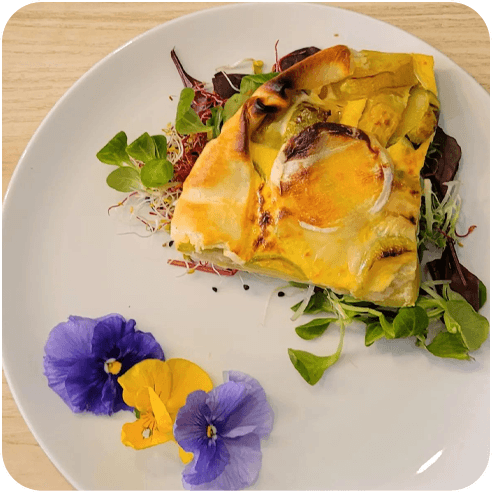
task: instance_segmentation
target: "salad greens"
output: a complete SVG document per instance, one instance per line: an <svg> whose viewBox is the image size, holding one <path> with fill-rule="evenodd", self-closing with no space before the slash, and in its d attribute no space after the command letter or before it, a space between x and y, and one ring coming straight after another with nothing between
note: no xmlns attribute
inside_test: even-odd
<svg viewBox="0 0 492 493"><path fill-rule="evenodd" d="M311 314L323 312L331 315L326 318L316 318L296 328L296 333L304 339L309 340L320 337L331 324L340 324L340 342L337 350L333 355L325 357L315 355L305 351L289 349L288 354L295 367L306 381L312 385L318 382L325 370L338 361L342 349L345 326L354 322L361 322L366 325L365 338L365 345L370 346L383 337L388 340L403 338L415 337L416 345L439 357L472 360L469 353L478 349L489 336L489 322L485 317L476 312L472 306L459 294L451 290L448 283L431 282L421 283L421 293L414 307L392 308L380 307L372 303L364 302L347 295L339 295L329 290L318 288L311 298L303 313ZM429 330L431 323L443 319L438 333L428 342ZM441 284L443 295L439 295L435 287ZM299 310L300 302L292 307L293 312Z"/></svg>
<svg viewBox="0 0 492 493"><path fill-rule="evenodd" d="M163 135L151 136L146 132L128 145L126 132L121 131L112 138L96 155L102 163L118 166L107 178L107 184L112 188L122 192L129 192L143 188L157 188L166 184L173 178L174 172L173 164L167 158L167 138Z"/></svg>
<svg viewBox="0 0 492 493"><path fill-rule="evenodd" d="M222 125L224 121L224 107L218 106L210 108L211 116L204 124L192 106L195 96L195 91L191 88L183 88L180 94L180 98L178 103L175 124L175 128L179 134L186 135L201 133L206 133L209 138L216 138L220 133Z"/></svg>
<svg viewBox="0 0 492 493"><path fill-rule="evenodd" d="M485 285L458 261L455 244L462 246L459 239L468 235L476 226L471 226L465 236L455 232L461 204L455 177L461 156L461 150L456 140L437 127L434 139L429 148L421 175L422 200L418 235L420 260L428 248L442 250L441 257L426 264L433 281L421 282L419 298L414 307L393 308L383 307L345 295L339 295L327 289L291 282L292 286L306 290L305 299L292 307L294 320L303 315L325 315L295 327L296 335L307 341L319 338L329 329L339 327L339 343L335 352L327 356L318 356L306 351L288 348L289 358L302 377L311 385L317 384L326 370L340 360L346 327L354 321L365 325L365 345L369 347L382 339L391 340L414 337L416 346L438 357L465 360L473 359L470 353L479 349L489 334L489 321L477 311L485 304L487 294ZM223 84L214 83L214 93L207 91L203 83L187 74L173 50L171 56L185 87L181 92L177 107L175 123L165 135L150 135L146 132L128 145L126 132L118 132L96 155L101 162L118 167L107 176L107 185L124 193L140 191L168 226L172 217L172 205L179 196L180 186L207 142L219 136L224 123L233 116L256 89L289 66L318 51L314 46L293 52L278 60L270 73L259 73L256 66L252 75L234 74L234 85L224 72L217 73Z"/></svg>
<svg viewBox="0 0 492 493"><path fill-rule="evenodd" d="M198 115L192 107L195 95L195 91L191 88L184 88L181 92L178 104L175 127L177 131L183 135L206 132L212 138L216 138L220 133L222 124L234 115L237 111L252 94L263 84L279 74L273 72L271 73L246 75L241 79L240 92L236 93L227 100L223 107L217 106L211 109L212 116L204 124Z"/></svg>
<svg viewBox="0 0 492 493"><path fill-rule="evenodd" d="M195 91L191 88L184 88L181 92L179 101L177 106L177 110L175 124L176 130L181 134L185 135L204 132L208 133L211 128L202 123L201 119L191 106L195 97Z"/></svg>

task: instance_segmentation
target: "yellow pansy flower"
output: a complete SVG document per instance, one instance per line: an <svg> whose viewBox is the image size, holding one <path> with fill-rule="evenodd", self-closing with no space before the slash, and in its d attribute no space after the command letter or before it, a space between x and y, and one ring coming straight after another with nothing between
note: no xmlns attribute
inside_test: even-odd
<svg viewBox="0 0 492 493"><path fill-rule="evenodd" d="M176 358L165 361L154 359L143 360L132 367L117 380L123 389L123 399L126 404L136 409L138 418L135 422L123 424L121 436L122 443L136 449L142 449L170 441L174 441L173 426L178 410L185 405L187 396L192 392L199 390L209 392L213 387L212 381L205 371L195 364L185 359ZM180 450L180 456L183 462L189 462L193 455Z"/></svg>

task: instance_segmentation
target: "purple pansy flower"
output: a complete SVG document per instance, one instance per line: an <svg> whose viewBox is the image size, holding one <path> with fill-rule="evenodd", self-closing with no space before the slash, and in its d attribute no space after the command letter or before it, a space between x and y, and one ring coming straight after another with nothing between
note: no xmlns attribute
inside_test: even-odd
<svg viewBox="0 0 492 493"><path fill-rule="evenodd" d="M226 382L207 393L203 391L195 391L188 396L186 403L178 412L174 426L174 436L179 445L186 451L194 453L194 458L183 471L183 486L190 490L236 490L245 488L253 484L258 477L261 466L262 455L259 441L268 437L273 427L273 411L268 402L263 388L255 379L243 373L230 371L225 373Z"/></svg>
<svg viewBox="0 0 492 493"><path fill-rule="evenodd" d="M48 384L65 402L74 413L88 411L98 415L110 415L118 411L133 409L123 402L121 387L116 379L137 363L145 359L165 359L162 349L151 334L135 330L135 320L126 321L121 315L111 314L100 318L92 319L75 316L70 316L67 322L61 323L52 329L45 347L44 366L44 373L48 379Z"/></svg>

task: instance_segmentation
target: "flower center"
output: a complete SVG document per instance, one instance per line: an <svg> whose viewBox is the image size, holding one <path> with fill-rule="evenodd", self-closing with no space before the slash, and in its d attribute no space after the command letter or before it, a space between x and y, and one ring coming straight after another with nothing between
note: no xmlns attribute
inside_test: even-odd
<svg viewBox="0 0 492 493"><path fill-rule="evenodd" d="M206 433L208 438L215 438L217 430L216 429L214 425L211 424L207 426Z"/></svg>
<svg viewBox="0 0 492 493"><path fill-rule="evenodd" d="M142 433L143 438L145 439L149 438L152 434L152 430L149 428L147 428L143 430Z"/></svg>
<svg viewBox="0 0 492 493"><path fill-rule="evenodd" d="M120 372L122 365L119 361L115 360L115 358L109 358L104 364L104 369L106 373L110 373L114 375L116 375Z"/></svg>

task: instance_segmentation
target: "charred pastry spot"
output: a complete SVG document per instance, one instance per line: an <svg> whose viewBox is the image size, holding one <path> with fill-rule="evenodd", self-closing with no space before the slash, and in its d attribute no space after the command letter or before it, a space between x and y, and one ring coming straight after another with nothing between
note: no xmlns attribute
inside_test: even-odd
<svg viewBox="0 0 492 493"><path fill-rule="evenodd" d="M254 249L258 249L259 247L265 243L265 240L263 236L261 235L254 241L253 245Z"/></svg>
<svg viewBox="0 0 492 493"><path fill-rule="evenodd" d="M271 252L275 251L278 248L278 244L273 240L267 240L263 235L259 235L253 243L253 251L262 253Z"/></svg>
<svg viewBox="0 0 492 493"><path fill-rule="evenodd" d="M264 187L264 183L262 183L258 188L257 193L259 209L260 213L262 210L262 208L265 202L265 200L262 194L262 191Z"/></svg>
<svg viewBox="0 0 492 493"><path fill-rule="evenodd" d="M290 139L287 144L284 150L285 158L286 162L295 158L303 158L307 156L310 150L314 147L320 132L319 131L319 126L315 124L308 127Z"/></svg>
<svg viewBox="0 0 492 493"><path fill-rule="evenodd" d="M369 141L368 146L370 150L375 156L377 159L378 155L379 157L380 151L378 148L374 148L372 147L370 142Z"/></svg>
<svg viewBox="0 0 492 493"><path fill-rule="evenodd" d="M293 185L292 181L290 182L283 182L283 180L280 184L279 191L280 189L280 195L284 195L290 191Z"/></svg>
<svg viewBox="0 0 492 493"><path fill-rule="evenodd" d="M247 112L245 106L241 111L240 119L239 134L238 144L237 148L238 152L248 155L249 153L249 122Z"/></svg>
<svg viewBox="0 0 492 493"><path fill-rule="evenodd" d="M248 219L247 219L250 223L254 224L256 221L256 215L253 213L252 213L248 215Z"/></svg>
<svg viewBox="0 0 492 493"><path fill-rule="evenodd" d="M263 250L266 251L271 251L275 250L276 246L276 245L275 241L267 241L269 242L264 242L263 246Z"/></svg>
<svg viewBox="0 0 492 493"><path fill-rule="evenodd" d="M409 221L410 222L414 225L416 225L417 222L415 217L413 216L411 216L407 218Z"/></svg>
<svg viewBox="0 0 492 493"><path fill-rule="evenodd" d="M377 256L377 260L379 260L390 257L396 257L408 252L409 252L409 250L401 247L393 247L388 249L384 250Z"/></svg>
<svg viewBox="0 0 492 493"><path fill-rule="evenodd" d="M279 220L290 215L291 215L291 211L290 211L284 207L284 208L281 209L278 214L278 218Z"/></svg>
<svg viewBox="0 0 492 493"><path fill-rule="evenodd" d="M417 143L413 142L409 136L407 135L406 134L406 139L411 143L414 150L418 150L421 144L422 143Z"/></svg>
<svg viewBox="0 0 492 493"><path fill-rule="evenodd" d="M272 219L271 216L271 214L267 211L266 211L262 213L259 220L259 225L262 227L266 226L270 224Z"/></svg>
<svg viewBox="0 0 492 493"><path fill-rule="evenodd" d="M254 102L254 108L258 113L265 114L273 114L279 111L279 107L272 105L266 105L262 102L260 98L256 98Z"/></svg>
<svg viewBox="0 0 492 493"><path fill-rule="evenodd" d="M287 99L287 95L286 90L293 89L294 85L293 80L289 77L281 76L273 79L268 83L271 89L276 93L283 99Z"/></svg>
<svg viewBox="0 0 492 493"><path fill-rule="evenodd" d="M289 140L284 150L286 161L293 159L304 158L308 156L310 150L314 148L320 135L324 132L333 135L345 136L353 139L362 140L367 143L372 152L378 153L380 151L372 149L370 139L366 133L359 129L341 124L332 122L316 122L303 130Z"/></svg>
<svg viewBox="0 0 492 493"><path fill-rule="evenodd" d="M287 194L294 188L294 195L298 189L299 185L309 181L309 178L312 173L312 168L303 168L298 171L291 177L290 177L289 181L281 181L279 187L280 191L280 195Z"/></svg>

